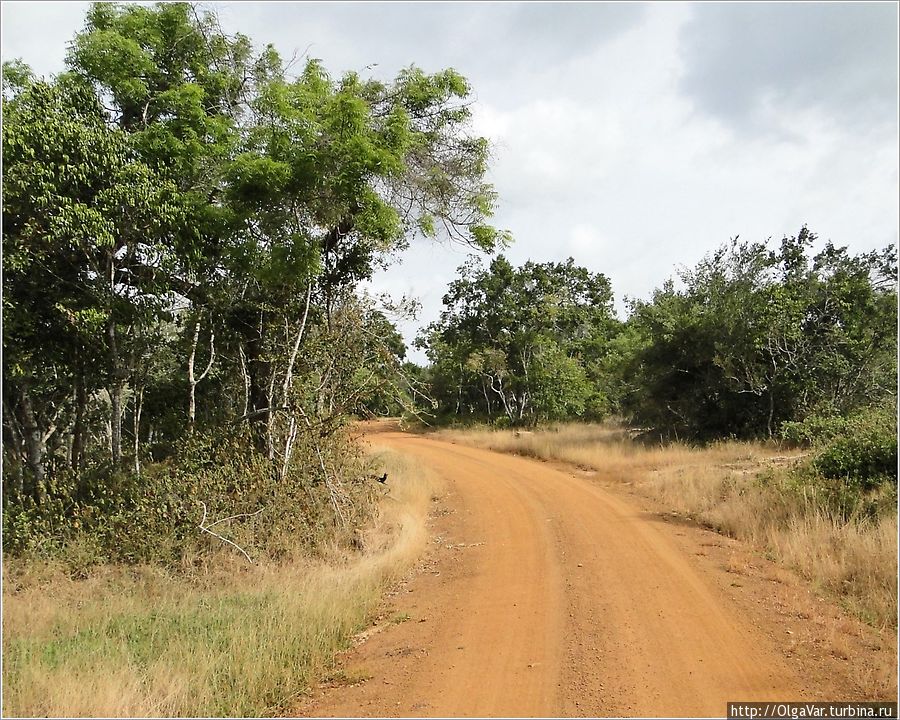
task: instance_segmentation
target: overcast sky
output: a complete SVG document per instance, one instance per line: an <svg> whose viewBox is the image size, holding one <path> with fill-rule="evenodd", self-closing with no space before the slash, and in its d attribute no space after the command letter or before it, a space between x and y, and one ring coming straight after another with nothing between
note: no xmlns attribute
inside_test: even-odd
<svg viewBox="0 0 900 720"><path fill-rule="evenodd" d="M493 142L491 179L500 196L496 224L512 232L516 241L506 253L514 263L568 258L610 278L623 316L625 296L644 298L682 265L690 265L734 235L753 241L794 235L804 223L821 238L860 252L898 242L898 5L894 3L398 3L214 3L227 30L244 32L258 43L272 42L287 59L295 53L320 58L333 73L353 70L387 79L413 62L429 72L452 66L468 77L476 93L474 128ZM22 58L42 75L62 70L66 43L81 26L87 3L3 2L2 59ZM374 291L417 296L424 305L419 321L402 325L408 342L418 327L438 317L445 288L468 253L462 248L418 241L394 267L374 278Z"/></svg>

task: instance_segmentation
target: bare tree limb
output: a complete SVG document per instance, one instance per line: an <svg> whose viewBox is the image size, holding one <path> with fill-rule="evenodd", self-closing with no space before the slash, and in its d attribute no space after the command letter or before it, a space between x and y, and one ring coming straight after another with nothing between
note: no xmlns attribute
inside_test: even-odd
<svg viewBox="0 0 900 720"><path fill-rule="evenodd" d="M240 517L250 517L261 512L262 508L255 513L245 514L239 514L221 519L206 526L206 521L208 513L206 504L202 501L199 501L203 508L203 517L199 525L201 532L205 532L217 538L239 550L252 565L253 561L245 550L236 543L209 529L217 524Z"/></svg>
<svg viewBox="0 0 900 720"><path fill-rule="evenodd" d="M300 327L295 340L286 371L285 378L282 389L282 396L285 403L286 403L292 380L293 370L299 348L305 329L307 321L312 291L312 283L310 280L307 290L304 313Z"/></svg>

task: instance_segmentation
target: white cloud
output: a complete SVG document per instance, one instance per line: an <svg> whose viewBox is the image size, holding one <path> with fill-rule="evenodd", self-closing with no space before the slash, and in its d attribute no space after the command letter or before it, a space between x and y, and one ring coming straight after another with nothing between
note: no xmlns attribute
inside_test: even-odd
<svg viewBox="0 0 900 720"><path fill-rule="evenodd" d="M506 253L513 262L560 260L568 257L610 278L622 311L622 296L645 297L681 264L690 265L737 233L750 241L796 233L804 223L821 236L860 252L898 241L898 167L896 67L897 37L871 25L879 12L849 4L831 4L823 16L815 4L792 4L789 23L773 23L765 11L725 4L587 4L530 6L504 3L411 3L387 4L219 3L224 23L260 42L273 41L288 58L294 49L322 59L334 71L377 65L371 72L385 79L412 61L431 71L452 65L468 76L477 96L472 128L493 140L494 157L490 175L501 197L496 224L512 231L517 241ZM438 318L443 293L468 252L464 247L415 241L399 262L373 279L376 290L419 295L423 305L421 325ZM62 44L81 23L80 12L54 7L55 16L45 14L46 3L4 4L3 57L20 55L37 66L62 62ZM816 37L796 37L808 13L829 37L829 47L818 47ZM411 342L418 323L403 323L404 335ZM885 122L884 106L892 108L892 121ZM867 33L878 40L869 51Z"/></svg>
<svg viewBox="0 0 900 720"><path fill-rule="evenodd" d="M595 252L601 248L603 242L595 228L589 224L583 223L579 223L572 227L568 243L568 246L574 257L578 257L590 252Z"/></svg>
<svg viewBox="0 0 900 720"><path fill-rule="evenodd" d="M771 132L772 116L764 112L767 105L778 108L783 118L798 110L812 109L829 120L858 129L884 124L896 131L897 41L897 3L857 2L851 7L844 3L745 3L734 5L711 3L697 4L690 22L683 28L682 51L686 69L681 86L703 110L746 132Z"/></svg>

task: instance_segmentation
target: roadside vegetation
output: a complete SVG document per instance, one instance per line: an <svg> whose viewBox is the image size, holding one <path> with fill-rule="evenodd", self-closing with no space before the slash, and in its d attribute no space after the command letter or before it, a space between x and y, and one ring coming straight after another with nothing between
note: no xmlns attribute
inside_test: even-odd
<svg viewBox="0 0 900 720"><path fill-rule="evenodd" d="M384 585L406 566L421 528L418 499L385 509L376 477L388 470L392 495L414 487L418 471L364 455L349 425L358 416L410 407L415 385L404 364L406 348L392 321L415 310L412 302L367 296L359 287L413 239L447 239L487 252L507 239L490 224L495 195L486 180L488 144L470 130L471 88L453 69L428 74L411 65L384 82L349 72L334 78L318 60L285 63L272 46L225 33L214 14L190 3L133 4L95 3L67 49L65 72L40 78L20 60L3 64L3 401L4 714L258 715L276 712L309 682L368 616ZM393 516L414 506L415 523Z"/></svg>
<svg viewBox="0 0 900 720"><path fill-rule="evenodd" d="M778 437L787 423L813 423L802 439L809 442L833 420L896 401L897 256L894 246L856 255L827 241L822 247L815 234L804 226L795 237L784 237L775 249L767 242L730 241L656 290L649 300L632 300L625 321L615 317L610 280L573 263L527 263L516 269L501 255L486 265L475 257L461 267L445 298L442 316L423 331L417 341L431 362L425 373L437 404L437 420L452 424L486 421L496 426L526 426L561 420L597 420L616 414L662 439L700 441Z"/></svg>
<svg viewBox="0 0 900 720"><path fill-rule="evenodd" d="M897 276L895 247L855 255L802 228L795 237L784 237L779 244L732 240L657 289L649 300L632 300L626 320L615 317L609 280L569 262L513 266L501 256L487 265L475 259L464 265L444 299L444 313L417 339L431 362L423 374L438 404L434 422L455 428L448 437L498 450L582 465L613 481L627 482L687 517L744 540L790 565L875 626L897 627ZM596 425L610 416L622 419L619 425Z"/></svg>
<svg viewBox="0 0 900 720"><path fill-rule="evenodd" d="M406 308L378 303L356 289L415 235L439 236L438 230L474 248L492 249L504 235L487 224L494 196L485 181L487 144L468 130L470 86L452 69L431 75L409 67L388 83L360 79L354 72L334 79L313 59L293 75L270 45L257 52L248 37L224 35L216 18L184 2L151 7L96 3L69 48L66 73L45 80L18 61L4 64L3 181L4 318L3 391L4 551L44 555L78 537L108 560L177 562L192 547L205 506L208 520L253 513L258 551L279 553L274 525L312 536L348 531L365 505L355 487L361 476L345 431L346 421L367 408L408 403L410 388L403 375L405 346L386 314Z"/></svg>
<svg viewBox="0 0 900 720"><path fill-rule="evenodd" d="M313 559L299 546L283 558L250 564L222 547L202 553L202 562L191 564L188 571L170 570L155 564L97 566L84 579L74 579L63 562L32 563L8 558L4 566L4 716L267 716L287 711L308 686L332 670L333 656L370 622L385 588L401 576L425 547L425 522L433 494L439 490L428 470L392 453L375 448L372 460L389 473L390 485L377 502L377 518L356 536L353 550L335 545Z"/></svg>

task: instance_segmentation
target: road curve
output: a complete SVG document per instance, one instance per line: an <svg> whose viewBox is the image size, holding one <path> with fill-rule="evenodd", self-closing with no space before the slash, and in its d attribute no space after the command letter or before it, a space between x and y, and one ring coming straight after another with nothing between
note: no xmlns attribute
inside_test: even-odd
<svg viewBox="0 0 900 720"><path fill-rule="evenodd" d="M303 713L324 716L723 716L726 700L801 699L804 687L769 641L745 621L662 529L658 520L589 481L534 461L396 432L378 433L377 441L416 458L447 480L451 510L448 528L466 558L432 579L418 599L431 614L427 626L409 628L409 653L419 646L414 662L407 658L405 668L357 693L332 693Z"/></svg>

